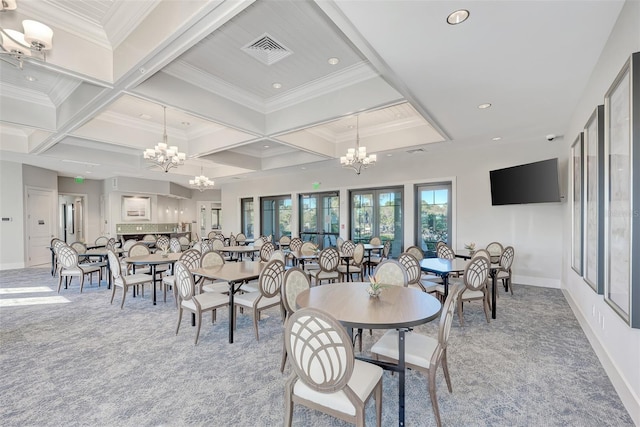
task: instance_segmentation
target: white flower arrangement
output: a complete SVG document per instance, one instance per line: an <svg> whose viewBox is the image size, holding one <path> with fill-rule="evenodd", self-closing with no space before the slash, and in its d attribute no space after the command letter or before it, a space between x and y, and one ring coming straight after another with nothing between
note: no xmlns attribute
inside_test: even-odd
<svg viewBox="0 0 640 427"><path fill-rule="evenodd" d="M471 242L466 244L465 245L465 249L472 251L474 251L476 246L475 242Z"/></svg>

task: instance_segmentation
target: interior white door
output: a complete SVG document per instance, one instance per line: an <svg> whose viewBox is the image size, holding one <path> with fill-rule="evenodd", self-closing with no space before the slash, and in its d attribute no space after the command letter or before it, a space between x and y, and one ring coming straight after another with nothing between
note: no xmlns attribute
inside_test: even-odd
<svg viewBox="0 0 640 427"><path fill-rule="evenodd" d="M55 226L54 222L56 201L54 191L29 188L27 188L27 248L28 252L27 257L27 266L34 266L49 263L51 259L51 254L49 248L50 242L53 237Z"/></svg>

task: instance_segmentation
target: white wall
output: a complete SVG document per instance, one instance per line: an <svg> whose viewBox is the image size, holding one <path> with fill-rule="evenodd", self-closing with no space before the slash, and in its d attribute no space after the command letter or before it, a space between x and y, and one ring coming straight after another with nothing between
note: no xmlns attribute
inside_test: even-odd
<svg viewBox="0 0 640 427"><path fill-rule="evenodd" d="M567 298L623 401L637 426L640 425L640 330L630 328L604 301L603 297L595 293L571 267L571 219L570 204L566 204L563 214L564 232L563 259L563 284ZM582 131L585 124L596 106L604 103L604 95L623 65L632 53L640 50L640 1L626 1L617 23L599 60L594 69L590 80L567 128L564 151L569 154L571 141ZM603 323L598 323L599 317Z"/></svg>
<svg viewBox="0 0 640 427"><path fill-rule="evenodd" d="M0 161L0 216L4 218L11 218L11 221L4 221L0 222L0 270L20 268L25 268L24 225L23 188L22 171L22 164L4 161Z"/></svg>
<svg viewBox="0 0 640 427"><path fill-rule="evenodd" d="M340 167L336 160L308 166L308 170L256 180L241 180L223 186L222 197L224 229L235 233L240 230L240 198L255 197L255 211L259 213L259 196L292 194L295 209L298 193L313 192L312 182L321 182L319 191L341 190L341 224L346 224L341 236L347 237L348 217L348 189L403 185L404 189L404 246L414 245L414 184L450 180L454 182L454 210L452 244L455 248L462 248L466 242L476 242L479 248L495 240L515 247L514 282L559 288L562 270L562 235L564 203L552 203L511 206L491 206L489 170L557 157L566 170L567 154L562 144L546 142L542 136L541 141L503 141L491 144L479 143L479 148L452 150L450 145L441 145L421 154L400 153L392 157L380 156L377 165L356 176L354 172ZM292 232L296 236L298 229L296 213ZM255 222L259 228L259 215Z"/></svg>

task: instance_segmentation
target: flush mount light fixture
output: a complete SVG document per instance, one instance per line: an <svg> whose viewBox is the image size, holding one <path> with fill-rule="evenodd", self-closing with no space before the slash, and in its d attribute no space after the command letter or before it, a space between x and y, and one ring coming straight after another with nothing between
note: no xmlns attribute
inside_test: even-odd
<svg viewBox="0 0 640 427"><path fill-rule="evenodd" d="M23 20L22 24L24 32L20 32L16 30L0 27L0 55L0 59L22 69L24 60L28 58L42 61L46 61L46 51L51 50L52 46L53 30L46 25L34 20ZM4 13L14 11L17 7L16 0L0 0L0 12ZM10 58L5 60L5 55Z"/></svg>
<svg viewBox="0 0 640 427"><path fill-rule="evenodd" d="M24 79L30 82L34 82L38 80L37 78L31 75L27 75L23 78L26 78Z"/></svg>
<svg viewBox="0 0 640 427"><path fill-rule="evenodd" d="M278 82L274 82L272 85L272 86L274 89L278 89L282 88L282 84Z"/></svg>
<svg viewBox="0 0 640 427"><path fill-rule="evenodd" d="M360 175L361 171L376 163L377 159L377 155L375 154L367 155L366 147L360 147L359 132L359 116L356 116L356 148L348 148L346 155L340 158L341 165L344 167L353 169L357 175Z"/></svg>
<svg viewBox="0 0 640 427"><path fill-rule="evenodd" d="M144 159L148 160L161 168L166 173L172 168L183 164L186 158L186 154L178 151L178 146L168 146L168 138L166 128L166 106L163 106L164 116L164 123L163 140L153 148L147 149L143 152Z"/></svg>
<svg viewBox="0 0 640 427"><path fill-rule="evenodd" d="M263 148L267 149L271 147L268 145L263 145Z"/></svg>
<svg viewBox="0 0 640 427"><path fill-rule="evenodd" d="M485 103L478 105L478 108L481 109L486 109L491 107L493 105L490 103Z"/></svg>
<svg viewBox="0 0 640 427"><path fill-rule="evenodd" d="M447 23L451 25L456 25L461 23L465 21L469 18L470 14L469 10L464 9L460 9L453 12L447 16Z"/></svg>
<svg viewBox="0 0 640 427"><path fill-rule="evenodd" d="M340 62L339 58L335 57L332 57L328 59L328 63L331 65L336 65Z"/></svg>
<svg viewBox="0 0 640 427"><path fill-rule="evenodd" d="M501 137L497 136L498 137L493 137L492 140L494 141L498 141L502 139Z"/></svg>

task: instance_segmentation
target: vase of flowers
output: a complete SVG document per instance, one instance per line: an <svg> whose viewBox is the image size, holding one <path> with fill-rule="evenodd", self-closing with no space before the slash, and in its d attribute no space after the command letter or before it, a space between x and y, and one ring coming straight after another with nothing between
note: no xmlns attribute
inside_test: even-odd
<svg viewBox="0 0 640 427"><path fill-rule="evenodd" d="M368 288L367 289L367 293L368 291L370 297L372 297L377 298L386 286L381 283L380 282L375 276L370 276L369 281L370 279L370 284Z"/></svg>
<svg viewBox="0 0 640 427"><path fill-rule="evenodd" d="M472 256L475 251L476 244L475 243L475 242L472 242L465 244L465 250L466 248L469 252Z"/></svg>

